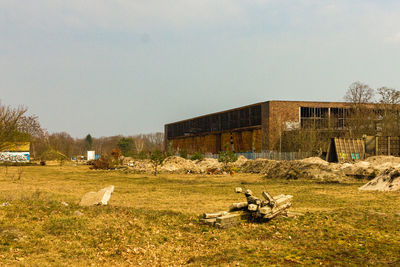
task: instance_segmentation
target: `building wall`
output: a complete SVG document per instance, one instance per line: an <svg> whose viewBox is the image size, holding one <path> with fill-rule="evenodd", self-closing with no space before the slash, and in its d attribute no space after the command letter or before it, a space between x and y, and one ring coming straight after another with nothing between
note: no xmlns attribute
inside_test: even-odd
<svg viewBox="0 0 400 267"><path fill-rule="evenodd" d="M232 150L231 139L233 140L233 148L235 152L259 151L264 150L272 150L279 147L279 141L282 133L289 127L295 127L300 125L300 107L330 108L348 108L350 104L341 102L319 102L297 101L268 101L262 103L251 105L246 107L261 105L261 116L260 125L248 127L232 129L209 133L190 134L190 136L168 137L168 125L173 125L168 123L165 127L165 148L170 142L175 151L184 149L189 153L199 152L204 153L217 153L225 148ZM212 114L209 116L214 115L232 111L232 110ZM209 115L205 115L197 118L201 118Z"/></svg>
<svg viewBox="0 0 400 267"><path fill-rule="evenodd" d="M268 123L264 129L264 133L267 137L268 141L266 142L267 146L263 146L263 149L268 150L272 150L278 147L279 140L282 132L286 129L288 123L296 123L300 124L300 108L303 107L328 108L344 108L349 107L349 103L333 102L316 102L294 101L269 101L269 107L267 115Z"/></svg>
<svg viewBox="0 0 400 267"><path fill-rule="evenodd" d="M175 138L168 140L172 147L173 151L179 151L186 150L190 154L197 152L206 153L218 153L218 152L226 149L231 151L231 137L232 135L233 147L234 151L239 152L257 151L261 151L261 129L255 129L253 130L246 130L240 131L226 132L219 134L213 134L197 136L192 136Z"/></svg>

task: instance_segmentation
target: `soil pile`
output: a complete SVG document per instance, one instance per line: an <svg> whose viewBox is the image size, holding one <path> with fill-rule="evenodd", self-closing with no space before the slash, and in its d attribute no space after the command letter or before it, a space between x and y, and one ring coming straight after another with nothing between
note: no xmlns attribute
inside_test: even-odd
<svg viewBox="0 0 400 267"><path fill-rule="evenodd" d="M231 166L237 168L241 168L247 161L248 163L248 159L245 157L241 155L242 156L239 156L237 160L231 164Z"/></svg>
<svg viewBox="0 0 400 267"><path fill-rule="evenodd" d="M257 159L255 160L248 160L245 162L240 166L241 170L241 172L246 173L262 173L262 172L266 167L269 164L270 160L264 159Z"/></svg>
<svg viewBox="0 0 400 267"><path fill-rule="evenodd" d="M191 172L196 173L198 172L198 168L194 162L194 161L186 159L176 156L172 156L165 159L160 169L162 171L176 173L186 173Z"/></svg>
<svg viewBox="0 0 400 267"><path fill-rule="evenodd" d="M130 170L137 173L150 173L154 171L154 168L150 160L146 159L141 160L139 159L134 159L136 160L129 161L129 170Z"/></svg>
<svg viewBox="0 0 400 267"><path fill-rule="evenodd" d="M205 158L202 160L198 160L197 159L196 164L199 169L199 173L203 173L207 172L208 169L215 169L220 171L223 167L223 163L219 162L218 163L218 159L210 158Z"/></svg>
<svg viewBox="0 0 400 267"><path fill-rule="evenodd" d="M366 191L400 191L400 169L390 168L383 172L374 179L370 181L366 184L360 187L359 190Z"/></svg>
<svg viewBox="0 0 400 267"><path fill-rule="evenodd" d="M329 163L318 157L313 157L300 160L286 161L279 161L264 159L249 160L242 156L240 156L237 161L229 164L229 166L237 169L243 173L258 173L271 178L295 179L302 178L315 179L324 181L339 180L347 179L345 177L361 179L372 179L385 172L390 169L400 169L400 158L389 156L379 156L371 157L364 161L360 161L353 163ZM213 158L206 158L202 160L194 160L186 159L176 156L166 158L160 167L160 171L171 173L195 173L199 174L206 173L223 173L224 168L224 164ZM155 170L149 159L143 160L133 159L128 157L123 159L124 165L128 165L129 169L135 172L141 172L149 173Z"/></svg>
<svg viewBox="0 0 400 267"><path fill-rule="evenodd" d="M325 181L330 180L337 180L342 179L343 173L339 170L330 168L328 164L322 163L318 160L312 159L310 160L305 160L283 161L269 161L261 172L265 177L272 178L296 179L300 178L304 178L321 180Z"/></svg>
<svg viewBox="0 0 400 267"><path fill-rule="evenodd" d="M400 168L400 157L388 156L373 156L366 159L365 162L369 163L376 169L383 171L390 168Z"/></svg>

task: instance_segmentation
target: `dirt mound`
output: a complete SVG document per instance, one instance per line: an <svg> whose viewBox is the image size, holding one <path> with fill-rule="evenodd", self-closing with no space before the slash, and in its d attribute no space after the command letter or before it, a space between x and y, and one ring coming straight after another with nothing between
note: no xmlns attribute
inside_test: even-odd
<svg viewBox="0 0 400 267"><path fill-rule="evenodd" d="M388 156L373 156L366 159L365 162L367 162L374 166L374 168L375 168L382 171L387 169L390 168L400 168L400 157Z"/></svg>
<svg viewBox="0 0 400 267"><path fill-rule="evenodd" d="M329 168L329 165L316 163L308 163L301 160L296 160L292 161L269 161L261 172L263 174L268 178L276 178L293 179L304 178L322 180L324 181L329 180L337 180L342 179L343 173L339 170Z"/></svg>
<svg viewBox="0 0 400 267"><path fill-rule="evenodd" d="M372 179L376 177L380 172L380 170L374 167L376 166L366 161L360 161L354 163L330 164L331 169L336 167L336 166L348 177L350 177L360 179Z"/></svg>
<svg viewBox="0 0 400 267"><path fill-rule="evenodd" d="M133 164L135 160L131 157L124 157L122 156L121 158L123 166L124 165L128 165L128 166Z"/></svg>
<svg viewBox="0 0 400 267"><path fill-rule="evenodd" d="M313 157L300 160L286 161L279 161L264 159L249 160L240 155L237 161L228 165L232 167L237 168L243 173L258 173L273 178L295 179L300 178L305 178L321 180L342 180L347 177L361 179L373 179L379 174L391 168L400 169L400 158L389 156L379 156L371 157L366 160L353 163L329 163L318 157ZM186 159L176 156L166 158L161 166L159 171L171 173L206 173L211 169L218 173L222 172L224 168L224 164L213 158L206 158L202 160L194 160ZM153 172L153 166L149 160L141 160L128 158L123 158L123 163L128 166L133 172L148 173Z"/></svg>
<svg viewBox="0 0 400 267"><path fill-rule="evenodd" d="M154 168L150 160L146 159L140 160L142 159L136 159L129 162L129 170L139 173L150 173L154 171Z"/></svg>
<svg viewBox="0 0 400 267"><path fill-rule="evenodd" d="M196 160L196 165L199 169L200 173L203 173L207 171L207 169L211 169L214 168L220 170L222 169L223 165L222 163L218 162L218 160L213 158L204 158L203 160L197 161Z"/></svg>
<svg viewBox="0 0 400 267"><path fill-rule="evenodd" d="M198 168L195 163L191 160L182 158L177 156L172 156L165 159L160 169L163 171L177 173L184 173L191 172L195 173L198 172Z"/></svg>
<svg viewBox="0 0 400 267"><path fill-rule="evenodd" d="M400 191L400 169L397 169L391 168L386 170L375 178L359 188L359 190L366 191Z"/></svg>
<svg viewBox="0 0 400 267"><path fill-rule="evenodd" d="M242 156L239 156L237 160L231 164L231 166L237 168L241 168L248 160L247 158L241 155Z"/></svg>
<svg viewBox="0 0 400 267"><path fill-rule="evenodd" d="M306 158L298 161L300 162L312 164L319 164L324 165L328 165L330 164L326 161L318 157L308 157L310 158Z"/></svg>
<svg viewBox="0 0 400 267"><path fill-rule="evenodd" d="M265 169L268 164L268 162L271 160L263 159L257 159L255 160L248 160L241 165L241 172L246 173L260 173Z"/></svg>

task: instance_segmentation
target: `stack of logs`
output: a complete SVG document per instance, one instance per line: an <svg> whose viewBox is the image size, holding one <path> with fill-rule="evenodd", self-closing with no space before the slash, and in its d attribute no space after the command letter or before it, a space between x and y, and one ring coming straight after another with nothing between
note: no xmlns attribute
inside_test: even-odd
<svg viewBox="0 0 400 267"><path fill-rule="evenodd" d="M214 226L218 228L228 228L240 224L240 222L244 220L263 221L267 221L279 215L286 215L288 209L291 205L292 195L283 195L283 194L273 197L266 191L262 192L263 200L253 195L251 190L247 189L244 193L247 199L247 202L234 203L230 206L229 211L223 211L212 213L205 213L200 221L203 223ZM237 193L241 193L243 189L239 188L235 188Z"/></svg>

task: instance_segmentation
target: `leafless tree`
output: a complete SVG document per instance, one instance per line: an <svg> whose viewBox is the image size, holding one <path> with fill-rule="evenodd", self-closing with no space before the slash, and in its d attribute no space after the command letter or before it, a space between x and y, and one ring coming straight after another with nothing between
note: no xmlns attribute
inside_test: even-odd
<svg viewBox="0 0 400 267"><path fill-rule="evenodd" d="M379 101L379 103L385 105L389 105L400 104L400 91L398 91L398 90L386 87L382 87L377 89L378 94L380 98Z"/></svg>
<svg viewBox="0 0 400 267"><path fill-rule="evenodd" d="M353 82L349 87L344 97L345 100L350 103L350 116L347 120L348 136L352 138L361 138L364 134L371 135L376 135L376 125L377 115L374 111L374 107L373 105L375 93L373 89L366 84L359 82Z"/></svg>
<svg viewBox="0 0 400 267"><path fill-rule="evenodd" d="M400 110L399 106L400 102L400 91L390 88L386 87L382 87L377 89L378 94L380 98L379 101L378 110L380 117L380 125L379 123L380 132L385 136L396 136L400 135Z"/></svg>
<svg viewBox="0 0 400 267"><path fill-rule="evenodd" d="M28 137L19 131L19 126L21 119L28 109L20 105L18 108L13 108L9 106L1 105L0 103L0 149L5 149L7 146L7 142L18 141L23 141Z"/></svg>
<svg viewBox="0 0 400 267"><path fill-rule="evenodd" d="M361 104L372 103L374 99L374 90L367 85L358 81L353 83L349 86L349 87L344 97L344 100L350 103L355 104Z"/></svg>
<svg viewBox="0 0 400 267"><path fill-rule="evenodd" d="M135 138L134 141L136 152L138 154L139 154L143 151L144 145L144 140L141 138Z"/></svg>

